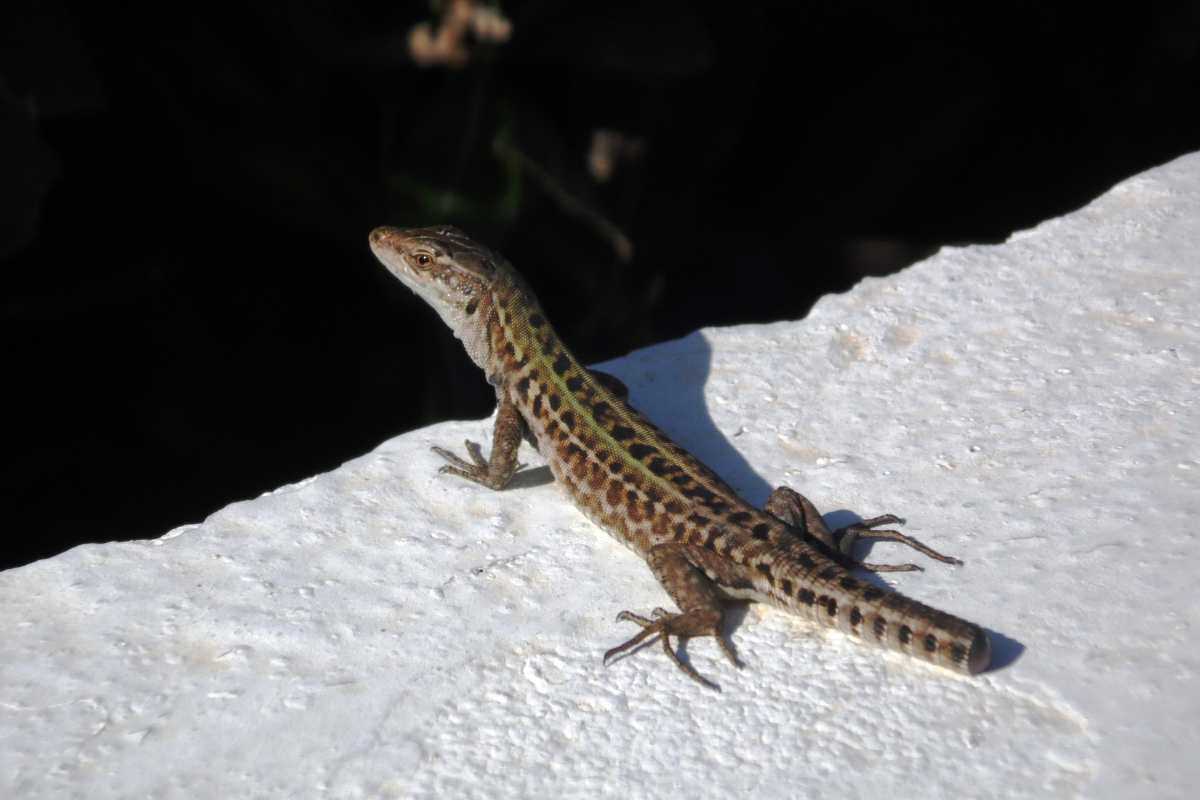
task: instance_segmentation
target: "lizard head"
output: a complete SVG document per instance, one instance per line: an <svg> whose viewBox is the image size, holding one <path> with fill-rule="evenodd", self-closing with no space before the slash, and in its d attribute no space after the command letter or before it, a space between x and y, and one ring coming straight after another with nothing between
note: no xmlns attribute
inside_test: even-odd
<svg viewBox="0 0 1200 800"><path fill-rule="evenodd" d="M449 226L403 229L385 226L374 229L369 236L370 247L377 259L395 276L437 311L443 320L463 343L474 361L482 366L488 350L488 315L491 309L491 286L506 269L504 259L476 242L457 229Z"/></svg>

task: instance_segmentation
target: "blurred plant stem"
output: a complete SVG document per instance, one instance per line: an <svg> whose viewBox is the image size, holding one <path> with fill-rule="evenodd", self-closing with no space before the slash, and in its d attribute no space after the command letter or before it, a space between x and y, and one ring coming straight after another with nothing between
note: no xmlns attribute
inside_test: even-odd
<svg viewBox="0 0 1200 800"><path fill-rule="evenodd" d="M529 175L551 199L555 201L564 212L581 220L611 246L617 258L623 263L631 262L634 254L634 245L628 236L614 223L598 211L572 193L546 169L521 150L512 142L505 129L501 129L492 143L493 151L501 162Z"/></svg>

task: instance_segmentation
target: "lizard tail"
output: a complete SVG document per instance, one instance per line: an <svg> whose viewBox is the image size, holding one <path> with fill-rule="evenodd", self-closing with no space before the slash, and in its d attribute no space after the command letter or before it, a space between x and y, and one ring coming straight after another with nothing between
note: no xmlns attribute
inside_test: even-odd
<svg viewBox="0 0 1200 800"><path fill-rule="evenodd" d="M781 603L794 612L873 644L914 657L963 674L978 674L989 666L991 659L991 644L986 632L979 626L892 591L877 587L855 578L839 567L831 565L816 575L796 575L793 580L776 581L774 595Z"/></svg>

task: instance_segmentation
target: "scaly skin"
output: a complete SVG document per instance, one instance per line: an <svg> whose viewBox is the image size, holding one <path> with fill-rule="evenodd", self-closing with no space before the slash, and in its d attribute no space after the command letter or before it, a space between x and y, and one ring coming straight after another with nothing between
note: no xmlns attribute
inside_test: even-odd
<svg viewBox="0 0 1200 800"><path fill-rule="evenodd" d="M581 366L555 333L530 289L505 259L451 227L407 229L380 227L370 234L372 252L391 272L437 310L496 389L498 410L490 456L485 459L478 445L466 442L469 461L440 448L433 449L449 463L441 469L497 490L504 488L518 468L517 451L523 438L536 446L567 495L591 520L642 557L681 611L655 610L650 618L625 611L618 618L642 626L639 634L605 654L605 661L657 636L668 656L688 675L706 686L714 686L678 657L669 637L714 636L731 663L738 660L722 635L723 601L733 598L766 602L868 641L962 673L975 674L989 666L990 642L981 627L852 576L852 568L885 571L920 569L912 564L893 566L861 564L849 555L855 539L865 536L899 541L939 561L958 564L899 532L872 528L902 521L889 514L831 533L812 504L786 486L774 490L763 511L750 506L713 472L629 406L621 381Z"/></svg>

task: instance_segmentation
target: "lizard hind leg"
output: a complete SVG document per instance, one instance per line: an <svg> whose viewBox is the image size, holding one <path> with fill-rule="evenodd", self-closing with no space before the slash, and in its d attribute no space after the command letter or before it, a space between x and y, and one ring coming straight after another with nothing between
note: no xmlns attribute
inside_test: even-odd
<svg viewBox="0 0 1200 800"><path fill-rule="evenodd" d="M681 671L705 687L717 689L717 685L703 677L691 664L682 660L670 640L671 636L686 639L699 636L713 636L724 654L735 666L739 665L733 650L723 636L722 628L724 613L720 598L712 582L688 557L688 546L677 543L666 543L653 547L648 553L647 562L658 581L683 611L671 612L657 607L649 618L624 610L617 617L618 621L633 622L643 628L635 636L606 652L603 660L606 665L614 657L632 650L651 637L658 636L667 655Z"/></svg>
<svg viewBox="0 0 1200 800"><path fill-rule="evenodd" d="M903 564L895 565L864 563L853 557L853 548L859 538L873 538L899 542L931 558L948 564L961 565L961 560L941 554L914 538L894 530L874 530L880 525L903 524L904 520L892 514L885 514L831 531L825 524L819 512L808 499L789 487L781 486L772 491L764 509L785 523L803 530L835 551L849 558L862 568L876 572L921 571L921 567L915 564Z"/></svg>

